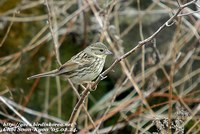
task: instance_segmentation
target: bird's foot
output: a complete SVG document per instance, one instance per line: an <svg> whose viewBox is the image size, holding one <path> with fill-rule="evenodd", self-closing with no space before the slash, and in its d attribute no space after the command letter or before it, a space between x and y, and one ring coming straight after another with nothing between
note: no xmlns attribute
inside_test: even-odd
<svg viewBox="0 0 200 134"><path fill-rule="evenodd" d="M87 84L87 88L91 89L89 90L91 91L95 91L97 87L98 86L94 83L96 82L90 82Z"/></svg>
<svg viewBox="0 0 200 134"><path fill-rule="evenodd" d="M99 75L101 80L103 80L107 78L107 76L104 76L101 74Z"/></svg>

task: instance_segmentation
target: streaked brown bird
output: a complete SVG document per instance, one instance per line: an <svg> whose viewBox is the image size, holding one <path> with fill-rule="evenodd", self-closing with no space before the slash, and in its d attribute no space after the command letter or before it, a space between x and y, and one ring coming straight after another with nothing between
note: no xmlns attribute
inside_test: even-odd
<svg viewBox="0 0 200 134"><path fill-rule="evenodd" d="M99 42L95 43L94 43L87 47L85 49L74 56L68 61L57 69L47 72L35 75L32 76L27 78L28 80L30 79L42 77L55 76L62 75L69 79L75 84L80 84L89 83L93 80L102 72L107 55L113 54L112 53L112 52L108 50L108 49L103 43Z"/></svg>

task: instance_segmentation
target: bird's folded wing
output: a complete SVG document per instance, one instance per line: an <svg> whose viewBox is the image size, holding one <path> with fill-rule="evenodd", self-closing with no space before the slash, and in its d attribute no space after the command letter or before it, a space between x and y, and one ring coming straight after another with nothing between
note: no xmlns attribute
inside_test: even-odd
<svg viewBox="0 0 200 134"><path fill-rule="evenodd" d="M90 61L86 61L82 62L74 61L71 60L62 65L59 69L59 74L62 74L70 72L76 71L76 70L89 65L90 63Z"/></svg>

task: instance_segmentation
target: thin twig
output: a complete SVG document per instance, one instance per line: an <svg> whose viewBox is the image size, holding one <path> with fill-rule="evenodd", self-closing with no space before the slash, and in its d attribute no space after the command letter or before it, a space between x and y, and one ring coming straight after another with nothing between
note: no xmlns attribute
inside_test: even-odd
<svg viewBox="0 0 200 134"><path fill-rule="evenodd" d="M54 45L56 56L57 61L59 65L62 65L60 59L59 47L58 36L56 30L57 28L58 30L57 26L56 15L54 12L54 9L52 8L54 8L52 4L54 2L51 0L49 3L48 0L45 0L46 5L48 12L48 19L49 27L52 37L54 44ZM48 4L50 3L51 5ZM53 21L54 23L51 22Z"/></svg>
<svg viewBox="0 0 200 134"><path fill-rule="evenodd" d="M93 126L94 127L95 127L94 122L88 111L85 106L83 106L84 110L86 113L86 114L88 117ZM71 86L80 100L81 97L78 92L74 85L73 84L69 78L68 81ZM81 87L85 89L83 86ZM72 124L73 124L73 123L72 122Z"/></svg>
<svg viewBox="0 0 200 134"><path fill-rule="evenodd" d="M0 47L2 47L4 43L7 38L11 28L13 24L13 21L11 21L4 36L1 42L0 43ZM15 16L15 12L12 17L14 18Z"/></svg>
<svg viewBox="0 0 200 134"><path fill-rule="evenodd" d="M62 124L66 123L66 122L60 119L47 114L36 111L28 108L21 105L17 104L14 102L6 98L7 97L0 96L1 97L9 104L16 108L29 114L32 115L40 117L54 121L58 123L64 123Z"/></svg>
<svg viewBox="0 0 200 134"><path fill-rule="evenodd" d="M35 127L24 117L17 111L8 103L6 101L4 97L2 96L0 96L0 100L11 110L20 118L22 118L20 119L24 122L37 132L37 133L42 134L39 130Z"/></svg>

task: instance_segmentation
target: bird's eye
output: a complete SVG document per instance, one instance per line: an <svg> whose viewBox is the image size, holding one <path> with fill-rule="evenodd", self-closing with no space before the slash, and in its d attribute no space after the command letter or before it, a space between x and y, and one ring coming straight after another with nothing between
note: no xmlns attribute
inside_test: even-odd
<svg viewBox="0 0 200 134"><path fill-rule="evenodd" d="M102 52L105 50L101 49L98 51Z"/></svg>

